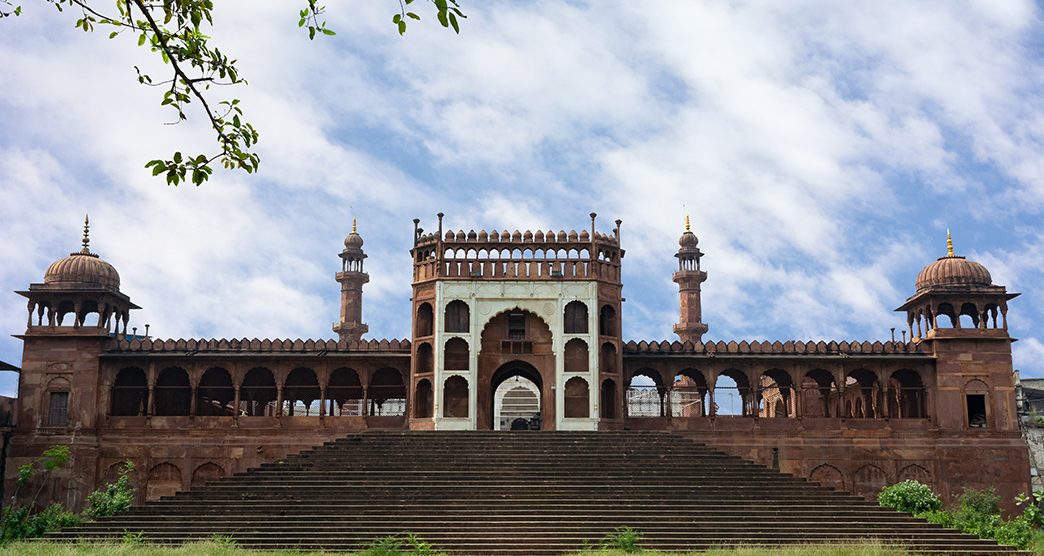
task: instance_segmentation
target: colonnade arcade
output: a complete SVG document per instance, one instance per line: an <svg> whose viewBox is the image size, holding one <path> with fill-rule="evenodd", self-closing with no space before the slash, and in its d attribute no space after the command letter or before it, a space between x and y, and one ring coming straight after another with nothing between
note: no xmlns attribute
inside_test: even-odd
<svg viewBox="0 0 1044 556"><path fill-rule="evenodd" d="M919 362L861 364L839 363L816 365L795 362L789 363L709 362L703 360L686 362L629 361L627 365L627 386L624 407L628 417L705 417L720 416L765 417L897 418L924 419L932 415L932 399L926 385L934 382L932 365Z"/></svg>
<svg viewBox="0 0 1044 556"><path fill-rule="evenodd" d="M104 403L110 416L275 417L403 417L406 411L405 371L386 362L345 363L330 361L320 365L289 362L239 362L189 363L159 361L140 363L109 363L103 370L107 398Z"/></svg>

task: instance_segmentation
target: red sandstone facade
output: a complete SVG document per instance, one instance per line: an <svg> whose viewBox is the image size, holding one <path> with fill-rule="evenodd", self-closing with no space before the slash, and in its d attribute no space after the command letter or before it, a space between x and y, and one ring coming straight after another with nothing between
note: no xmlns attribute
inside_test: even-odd
<svg viewBox="0 0 1044 556"><path fill-rule="evenodd" d="M700 295L707 273L701 268L698 241L687 225L677 255L680 310L676 341L623 341L620 222L608 233L598 232L594 213L589 231L443 231L440 213L436 232L426 234L415 220L411 340L363 340L362 287L367 282L361 236L352 228L340 258L341 311L336 340L204 339L159 340L126 334L130 311L137 308L121 290L117 271L89 251L86 230L83 249L50 265L43 282L18 293L29 299L16 422L5 479L10 484L18 467L58 442L72 446L73 466L52 497L75 507L128 459L137 465L141 499L152 499L295 452L354 431L373 429L652 429L677 431L731 452L825 484L867 495L892 482L915 477L950 497L965 487L995 487L1006 500L1029 488L1029 467L1016 413L1006 302L1017 296L994 284L983 266L950 253L921 270L914 294L898 310L907 313L909 342L706 342Z"/></svg>

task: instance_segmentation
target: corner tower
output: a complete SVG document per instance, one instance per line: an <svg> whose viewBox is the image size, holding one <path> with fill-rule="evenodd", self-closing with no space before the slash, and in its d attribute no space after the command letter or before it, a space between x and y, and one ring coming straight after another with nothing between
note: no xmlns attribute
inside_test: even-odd
<svg viewBox="0 0 1044 556"><path fill-rule="evenodd" d="M364 260L366 256L363 250L363 240L357 231L357 221L353 217L352 230L344 240L344 249L339 256L342 260L342 269L335 274L336 281L340 283L341 289L340 321L334 324L332 328L338 335L340 341L357 342L368 330L368 326L362 322L362 286L370 281L368 274L364 272Z"/></svg>
<svg viewBox="0 0 1044 556"><path fill-rule="evenodd" d="M555 430L592 430L622 426L621 272L620 223L608 234L596 230L596 215L591 213L590 228L579 231L444 231L441 212L435 233L426 233L414 219L413 334L412 344L410 426L415 429L483 429L536 428Z"/></svg>
<svg viewBox="0 0 1044 556"><path fill-rule="evenodd" d="M56 443L68 445L75 461L90 462L98 458L98 439L96 432L100 424L99 402L113 384L104 382L101 372L101 356L114 339L126 335L131 310L140 309L120 289L120 278L115 268L90 250L89 220L85 217L81 249L53 262L46 270L42 283L31 283L28 290L16 292L28 299L28 319L25 333L17 337L24 342L18 390L18 433L11 439L10 463L16 467L36 457L47 447ZM70 482L65 493L65 503L75 507L92 488L93 473L87 473Z"/></svg>
<svg viewBox="0 0 1044 556"><path fill-rule="evenodd" d="M700 263L702 253L698 247L698 238L691 232L690 216L686 215L685 224L685 230L679 240L679 249L675 256L678 260L678 270L673 273L673 281L678 284L680 293L680 321L674 325L673 330L683 342L698 342L709 329L708 325L702 322L701 285L707 278L707 273L701 270Z"/></svg>
<svg viewBox="0 0 1044 556"><path fill-rule="evenodd" d="M1011 345L1013 341L1007 330L1008 301L1020 294L1007 292L1005 287L993 284L991 275L983 265L954 254L952 238L947 231L947 254L923 268L916 278L916 292L897 310L906 312L910 335L915 341L926 344L936 358L935 375L936 386L934 399L929 399L929 413L935 412L940 429L953 431L990 429L1018 433L1018 420L1013 393L1014 387Z"/></svg>

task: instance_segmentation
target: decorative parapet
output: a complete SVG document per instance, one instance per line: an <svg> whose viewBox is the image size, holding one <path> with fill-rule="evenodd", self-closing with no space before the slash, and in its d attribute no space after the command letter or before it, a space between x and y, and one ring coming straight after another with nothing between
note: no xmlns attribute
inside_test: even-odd
<svg viewBox="0 0 1044 556"><path fill-rule="evenodd" d="M625 354L704 354L709 355L722 354L801 355L899 355L903 356L916 355L930 356L929 352L920 342L842 341L764 341L720 341L712 342L648 341L644 340L637 342L632 340L625 344L623 350Z"/></svg>
<svg viewBox="0 0 1044 556"><path fill-rule="evenodd" d="M185 352L189 353L204 352L240 352L263 353L274 352L299 353L340 352L367 352L388 353L395 352L410 353L410 341L405 339L374 339L352 342L323 339L318 340L310 339L228 339L154 339L135 339L117 338L109 347L109 352Z"/></svg>
<svg viewBox="0 0 1044 556"><path fill-rule="evenodd" d="M509 280L599 280L618 283L620 279L620 263L624 253L620 246L620 220L610 234L599 232L595 227L595 214L591 213L591 230L531 231L442 230L442 214L439 214L438 232L426 233L419 227L419 219L415 219L414 248L410 251L414 258L414 283L437 279L473 280L480 279Z"/></svg>

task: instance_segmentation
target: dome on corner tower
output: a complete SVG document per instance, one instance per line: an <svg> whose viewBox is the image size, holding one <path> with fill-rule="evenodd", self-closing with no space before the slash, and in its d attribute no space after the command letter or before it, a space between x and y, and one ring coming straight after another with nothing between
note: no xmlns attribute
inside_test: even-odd
<svg viewBox="0 0 1044 556"><path fill-rule="evenodd" d="M918 273L915 286L918 292L933 287L949 287L956 286L987 287L992 285L992 278L988 270L982 264L969 260L962 256L956 256L953 251L952 240L948 231L947 240L947 255L926 266Z"/></svg>
<svg viewBox="0 0 1044 556"><path fill-rule="evenodd" d="M45 284L95 285L118 290L120 285L120 278L115 268L109 263L103 260L96 254L90 252L89 245L89 220L85 217L83 244L82 249L52 263L45 273L43 280Z"/></svg>

